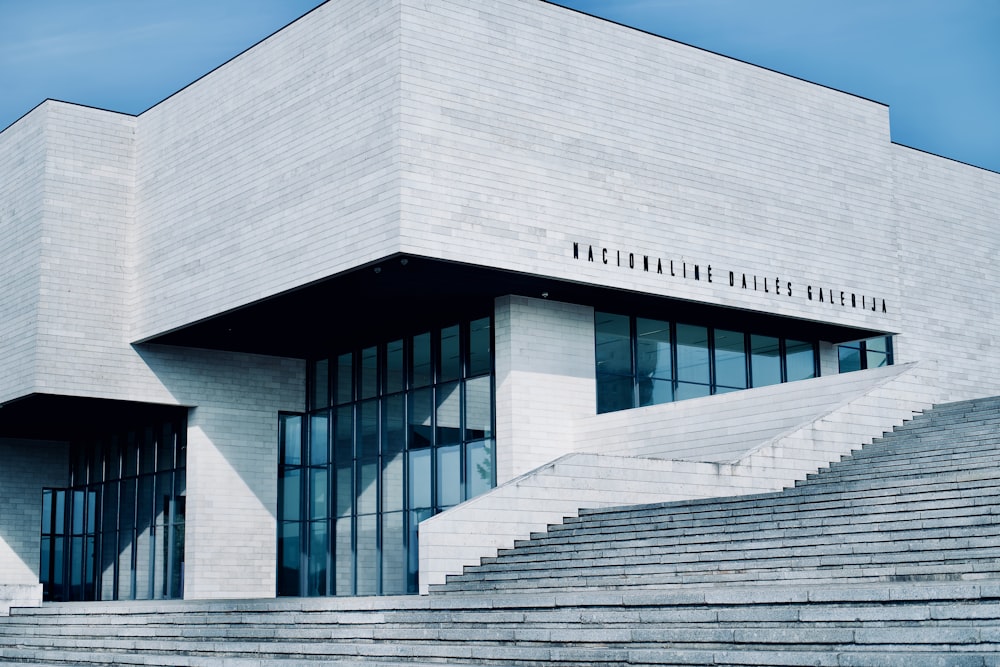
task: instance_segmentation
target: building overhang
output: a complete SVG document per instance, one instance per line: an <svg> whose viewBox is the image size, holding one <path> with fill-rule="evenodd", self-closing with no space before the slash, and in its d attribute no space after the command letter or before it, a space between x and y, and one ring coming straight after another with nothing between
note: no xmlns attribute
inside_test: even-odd
<svg viewBox="0 0 1000 667"><path fill-rule="evenodd" d="M632 312L655 318L724 327L731 326L768 335L834 342L857 340L886 332L671 298L652 294L456 262L397 254L361 267L137 342L160 344L299 358L323 357L333 351L404 335L422 327L441 326L465 317L476 317L492 313L492 299L509 294L584 305L613 312Z"/></svg>

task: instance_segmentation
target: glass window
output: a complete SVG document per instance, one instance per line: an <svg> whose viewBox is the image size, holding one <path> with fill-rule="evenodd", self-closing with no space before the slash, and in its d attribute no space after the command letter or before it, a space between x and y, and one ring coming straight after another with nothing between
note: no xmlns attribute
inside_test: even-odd
<svg viewBox="0 0 1000 667"><path fill-rule="evenodd" d="M672 352L670 328L669 322L640 318L636 318L636 373L637 377L672 378Z"/></svg>
<svg viewBox="0 0 1000 667"><path fill-rule="evenodd" d="M433 507L431 491L432 482L431 471L431 449L420 449L408 451L409 465L408 485L409 491L408 506L412 508L428 508Z"/></svg>
<svg viewBox="0 0 1000 667"><path fill-rule="evenodd" d="M354 431L353 406L348 405L334 409L335 418L333 448L334 460L339 465L343 462L349 463L353 457L353 439Z"/></svg>
<svg viewBox="0 0 1000 667"><path fill-rule="evenodd" d="M438 382L444 382L454 380L459 378L461 372L460 355L460 329L458 325L454 325L441 330L440 336L439 359L439 371Z"/></svg>
<svg viewBox="0 0 1000 667"><path fill-rule="evenodd" d="M413 387L421 387L429 385L432 381L431 364L431 337L430 333L424 333L413 337L412 342L411 367L411 381Z"/></svg>
<svg viewBox="0 0 1000 667"><path fill-rule="evenodd" d="M684 324L676 324L677 338L677 378L679 382L694 383L708 385L710 380L708 337L708 331L707 327Z"/></svg>
<svg viewBox="0 0 1000 667"><path fill-rule="evenodd" d="M633 376L607 375L598 374L596 379L597 383L597 413L604 413L631 408L635 406Z"/></svg>
<svg viewBox="0 0 1000 667"><path fill-rule="evenodd" d="M358 403L358 458L365 458L377 456L379 452L378 434L379 430L378 400L366 400Z"/></svg>
<svg viewBox="0 0 1000 667"><path fill-rule="evenodd" d="M751 355L751 366L752 386L759 387L781 383L781 363L780 340L776 337L757 335L750 335Z"/></svg>
<svg viewBox="0 0 1000 667"><path fill-rule="evenodd" d="M491 379L489 375L468 380L464 383L465 393L465 413L466 417L465 440L471 440L492 437L492 408L493 402L491 394Z"/></svg>
<svg viewBox="0 0 1000 667"><path fill-rule="evenodd" d="M312 389L310 393L310 409L316 409L329 406L329 360L324 359L315 362L312 366Z"/></svg>
<svg viewBox="0 0 1000 667"><path fill-rule="evenodd" d="M595 346L597 350L597 412L602 413L728 392L816 376L818 363L815 343L754 334L737 329L726 329L655 319L597 312L595 316Z"/></svg>
<svg viewBox="0 0 1000 667"><path fill-rule="evenodd" d="M386 349L386 368L385 393L393 393L405 390L405 372L403 350L404 352L404 344L403 340L396 340L387 344Z"/></svg>
<svg viewBox="0 0 1000 667"><path fill-rule="evenodd" d="M279 592L315 595L391 594L416 591L417 545L415 534L417 522L495 486L492 323L487 317L384 342L329 356L330 401L310 398L305 444L282 441L279 474L279 523L283 541L279 556ZM310 454L309 443L320 440L321 433L329 435L328 455ZM302 427L302 417L283 417L282 432ZM306 389L308 397L319 396L312 372ZM298 539L298 561L283 550L295 547Z"/></svg>
<svg viewBox="0 0 1000 667"><path fill-rule="evenodd" d="M492 440L484 440L467 444L466 463L466 498L472 498L484 493L493 487L494 481L492 446Z"/></svg>
<svg viewBox="0 0 1000 667"><path fill-rule="evenodd" d="M839 371L841 373L893 365L892 336L882 336L852 343L838 345Z"/></svg>
<svg viewBox="0 0 1000 667"><path fill-rule="evenodd" d="M310 465L319 465L326 464L329 459L329 435L328 431L329 413L326 411L311 414L309 420L309 461Z"/></svg>
<svg viewBox="0 0 1000 667"><path fill-rule="evenodd" d="M360 355L361 361L361 373L360 394L359 398L363 399L367 398L371 398L377 395L378 387L378 351L377 347L370 347L362 350Z"/></svg>
<svg viewBox="0 0 1000 667"><path fill-rule="evenodd" d="M631 340L629 318L625 316L597 312L595 316L595 342L598 374L616 374L632 375Z"/></svg>
<svg viewBox="0 0 1000 667"><path fill-rule="evenodd" d="M715 383L720 387L743 389L747 388L747 371L745 341L745 335L741 332L718 329L714 329L715 378Z"/></svg>
<svg viewBox="0 0 1000 667"><path fill-rule="evenodd" d="M301 469L297 468L290 468L282 471L279 480L279 495L282 501L282 510L281 519L288 521L297 521L302 519L301 514L301 502L300 498L301 490L300 482L301 478Z"/></svg>
<svg viewBox="0 0 1000 667"><path fill-rule="evenodd" d="M785 348L786 370L786 381L790 382L816 377L816 358L815 347L812 343L787 339Z"/></svg>
<svg viewBox="0 0 1000 667"><path fill-rule="evenodd" d="M279 416L279 437L281 448L281 462L286 465L300 465L302 461L302 417L298 415L291 415L285 414Z"/></svg>
<svg viewBox="0 0 1000 667"><path fill-rule="evenodd" d="M492 347L492 334L489 317L471 321L469 328L469 347L468 376L477 376L491 372Z"/></svg>
<svg viewBox="0 0 1000 667"><path fill-rule="evenodd" d="M839 368L839 372L842 373L860 370L862 369L862 357L860 347L853 347L845 345L838 346Z"/></svg>
<svg viewBox="0 0 1000 667"><path fill-rule="evenodd" d="M461 477L461 445L453 445L439 448L436 453L437 463L437 505L442 508L446 508L462 502Z"/></svg>
<svg viewBox="0 0 1000 667"><path fill-rule="evenodd" d="M408 444L410 448L416 448L430 446L432 442L432 417L434 406L432 389L422 389L410 393L410 408L408 418L409 425Z"/></svg>
<svg viewBox="0 0 1000 667"><path fill-rule="evenodd" d="M443 444L459 442L461 437L460 426L460 382L447 383L437 387L436 444Z"/></svg>

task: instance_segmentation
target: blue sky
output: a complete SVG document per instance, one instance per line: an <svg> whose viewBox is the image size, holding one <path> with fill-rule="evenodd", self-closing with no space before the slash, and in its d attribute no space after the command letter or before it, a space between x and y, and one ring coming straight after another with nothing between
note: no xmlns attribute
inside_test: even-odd
<svg viewBox="0 0 1000 667"><path fill-rule="evenodd" d="M559 4L890 105L893 141L1000 172L1000 0L558 0ZM320 3L313 0L0 0L0 128L6 127L47 97L130 113L141 112Z"/></svg>

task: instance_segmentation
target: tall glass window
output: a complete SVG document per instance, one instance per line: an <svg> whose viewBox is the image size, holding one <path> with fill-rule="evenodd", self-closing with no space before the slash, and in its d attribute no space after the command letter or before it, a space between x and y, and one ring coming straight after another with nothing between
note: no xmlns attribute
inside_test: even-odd
<svg viewBox="0 0 1000 667"><path fill-rule="evenodd" d="M492 321L486 316L337 354L310 364L308 413L280 415L278 595L363 595L412 593L417 591L417 529L421 520L492 488L495 481Z"/></svg>
<svg viewBox="0 0 1000 667"><path fill-rule="evenodd" d="M876 368L893 364L893 343L892 336L883 336L841 345L838 346L839 372L843 373L871 368Z"/></svg>
<svg viewBox="0 0 1000 667"><path fill-rule="evenodd" d="M698 397L814 377L819 373L817 343L762 335L745 331L600 312L595 312L597 412L602 413Z"/></svg>
<svg viewBox="0 0 1000 667"><path fill-rule="evenodd" d="M147 425L70 444L70 488L43 490L41 582L46 600L108 600L181 598L183 589L185 501L186 424L182 418Z"/></svg>

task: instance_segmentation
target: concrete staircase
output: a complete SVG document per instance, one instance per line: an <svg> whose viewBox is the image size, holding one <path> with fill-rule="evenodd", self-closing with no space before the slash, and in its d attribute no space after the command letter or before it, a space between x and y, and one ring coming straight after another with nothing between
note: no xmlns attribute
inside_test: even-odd
<svg viewBox="0 0 1000 667"><path fill-rule="evenodd" d="M454 577L423 597L57 604L17 611L0 622L0 665L207 665L274 667L296 665L669 665L953 665L1000 666L1000 398L941 405L783 493L588 511Z"/></svg>

